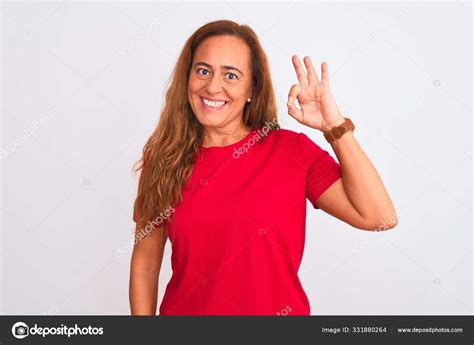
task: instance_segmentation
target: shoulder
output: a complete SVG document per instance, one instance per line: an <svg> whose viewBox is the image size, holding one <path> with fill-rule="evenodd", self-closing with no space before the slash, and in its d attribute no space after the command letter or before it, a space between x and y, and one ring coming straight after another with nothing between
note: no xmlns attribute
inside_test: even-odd
<svg viewBox="0 0 474 345"><path fill-rule="evenodd" d="M275 148L278 148L280 152L283 151L306 165L310 164L315 158L321 155L325 151L309 136L313 137L312 135L287 129L281 128L273 131L271 135ZM318 133L314 132L314 137L316 137Z"/></svg>
<svg viewBox="0 0 474 345"><path fill-rule="evenodd" d="M306 151L308 150L312 151L317 150L322 148L309 136L313 137L313 135L308 134L287 129L279 128L281 129L276 130L274 135L276 140L281 144L291 145L295 150L302 150ZM314 132L314 138L318 133Z"/></svg>

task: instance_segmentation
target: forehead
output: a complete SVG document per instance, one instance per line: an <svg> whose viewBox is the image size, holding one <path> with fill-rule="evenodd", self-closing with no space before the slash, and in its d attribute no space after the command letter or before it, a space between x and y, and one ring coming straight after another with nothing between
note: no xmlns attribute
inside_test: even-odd
<svg viewBox="0 0 474 345"><path fill-rule="evenodd" d="M193 62L202 61L210 64L216 67L220 65L229 65L241 68L250 68L250 50L244 41L238 37L230 36L214 36L206 39L200 43L195 52Z"/></svg>

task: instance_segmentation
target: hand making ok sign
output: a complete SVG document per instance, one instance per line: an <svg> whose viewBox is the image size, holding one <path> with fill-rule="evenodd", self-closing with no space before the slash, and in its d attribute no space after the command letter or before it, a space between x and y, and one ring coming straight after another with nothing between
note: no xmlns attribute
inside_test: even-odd
<svg viewBox="0 0 474 345"><path fill-rule="evenodd" d="M305 56L303 60L305 64L307 73L305 72L301 63L297 55L295 55L291 58L300 84L293 84L289 92L287 105L289 114L299 122L310 127L323 131L331 127L344 122L344 118L339 110L331 93L329 88L328 69L326 61L321 64L321 81L320 81L309 56ZM294 104L295 99L297 99L301 109Z"/></svg>

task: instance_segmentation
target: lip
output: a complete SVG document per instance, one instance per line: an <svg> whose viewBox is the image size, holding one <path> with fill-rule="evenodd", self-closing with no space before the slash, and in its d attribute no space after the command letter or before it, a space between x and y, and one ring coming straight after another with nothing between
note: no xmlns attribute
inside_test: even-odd
<svg viewBox="0 0 474 345"><path fill-rule="evenodd" d="M219 100L213 99L206 97L199 96L200 98L200 103L203 108L209 111L215 112L219 111L228 105L228 101L224 100ZM203 98L205 98L212 101L222 101L227 102L222 106L217 108L211 107L205 104L203 100Z"/></svg>
<svg viewBox="0 0 474 345"><path fill-rule="evenodd" d="M205 98L205 99L218 102L221 101L228 102L227 100L221 99L214 99L209 97L199 96L201 99Z"/></svg>

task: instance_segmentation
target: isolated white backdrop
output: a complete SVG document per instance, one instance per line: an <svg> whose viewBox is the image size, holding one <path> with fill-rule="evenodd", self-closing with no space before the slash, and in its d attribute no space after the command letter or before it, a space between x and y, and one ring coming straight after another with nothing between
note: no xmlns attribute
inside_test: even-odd
<svg viewBox="0 0 474 345"><path fill-rule="evenodd" d="M230 2L198 3L66 2L52 3L2 3L2 138L1 142L2 186L2 268L1 272L2 314L129 314L128 288L130 253L116 254L131 241L133 203L138 179L129 172L158 120L165 86L186 38L206 21L225 18L250 25L259 36L269 59L283 127L305 134L335 157L321 133L299 124L286 113L286 97L290 86L297 81L291 62L291 54L310 55L318 68L323 60L328 62L332 90L343 113L352 118L356 126L355 136L379 172L400 216L397 228L377 234L355 229L307 204L307 237L304 257L299 274L310 301L312 314L472 314L472 216L471 185L472 171L471 6L468 2L442 3L268 3ZM170 245L168 241L160 277L159 304L171 274Z"/></svg>

